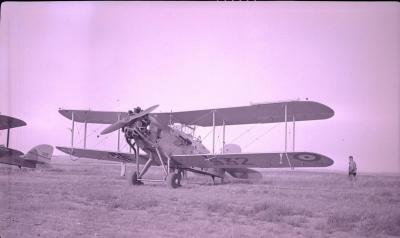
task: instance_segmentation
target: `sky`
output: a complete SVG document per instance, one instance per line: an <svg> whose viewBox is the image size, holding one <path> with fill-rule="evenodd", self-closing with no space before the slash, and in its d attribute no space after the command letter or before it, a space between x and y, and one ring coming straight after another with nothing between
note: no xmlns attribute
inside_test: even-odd
<svg viewBox="0 0 400 238"><path fill-rule="evenodd" d="M156 112L165 112L249 105L253 103L306 99L323 103L335 111L335 116L327 120L302 122L296 123L296 151L320 152L336 161L330 169L347 171L348 155L353 155L360 172L400 172L400 125L399 120L400 66L400 4L395 2L192 2L6 2L1 5L0 34L0 113L26 120L28 126L12 130L11 147L25 152L37 144L70 145L71 122L57 112L58 108L126 111L137 106L144 108L160 103ZM239 144L244 152L259 152L280 151L284 150L284 123L227 127L226 141ZM96 138L102 126L90 125L88 129L88 148L116 149L117 134ZM207 146L211 148L210 128L201 128L199 132ZM82 146L83 125L77 125L75 144ZM221 144L221 128L217 128L218 149ZM0 141L5 143L5 132L1 131ZM289 123L289 137L293 131Z"/></svg>

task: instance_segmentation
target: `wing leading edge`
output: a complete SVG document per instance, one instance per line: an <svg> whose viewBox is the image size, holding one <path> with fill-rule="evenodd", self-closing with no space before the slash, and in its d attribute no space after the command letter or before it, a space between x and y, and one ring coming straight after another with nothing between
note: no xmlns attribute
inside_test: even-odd
<svg viewBox="0 0 400 238"><path fill-rule="evenodd" d="M24 121L17 118L12 117L3 115L0 115L0 130L9 129L17 127L25 126L28 125Z"/></svg>
<svg viewBox="0 0 400 238"><path fill-rule="evenodd" d="M222 154L214 155L210 154L190 155L176 155L171 157L171 159L178 163L188 167L211 168L278 168L301 167L327 167L333 164L335 162L326 156L320 154L307 152L288 152L286 157L285 153L249 153L227 154Z"/></svg>
<svg viewBox="0 0 400 238"><path fill-rule="evenodd" d="M309 101L289 101L285 102L267 103L247 106L212 109L165 113L149 113L154 117L162 124L167 125L171 123L179 123L187 125L208 126L213 126L212 113L215 112L215 126L228 125L250 124L261 123L276 123L285 121L285 106L287 110L287 117L288 121L296 120L297 121L315 120L328 119L334 115L334 111L326 105L317 102ZM127 116L127 112L112 112L102 111L80 110L72 110L60 109L58 112L67 118L72 120L72 114L75 122L82 122L104 124L111 124L116 122L119 118L123 118Z"/></svg>
<svg viewBox="0 0 400 238"><path fill-rule="evenodd" d="M64 147L57 146L56 148L61 151L65 153L73 156L78 157L102 160L117 162L119 162L136 163L136 159L134 154L120 152L100 150L78 148ZM140 154L139 157L139 164L144 164L148 161L148 156ZM155 160L153 160L152 165L158 166L160 164Z"/></svg>

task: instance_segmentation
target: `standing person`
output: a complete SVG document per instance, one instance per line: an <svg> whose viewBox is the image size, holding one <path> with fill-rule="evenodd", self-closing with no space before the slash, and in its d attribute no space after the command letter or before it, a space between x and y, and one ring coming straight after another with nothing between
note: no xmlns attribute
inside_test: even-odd
<svg viewBox="0 0 400 238"><path fill-rule="evenodd" d="M353 156L349 156L349 178L350 180L354 180L356 179L357 167L357 166L354 160L353 161Z"/></svg>

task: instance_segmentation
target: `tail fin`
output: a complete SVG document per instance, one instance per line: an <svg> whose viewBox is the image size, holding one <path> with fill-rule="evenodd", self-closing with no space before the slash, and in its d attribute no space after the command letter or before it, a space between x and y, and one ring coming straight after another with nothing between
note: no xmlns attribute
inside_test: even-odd
<svg viewBox="0 0 400 238"><path fill-rule="evenodd" d="M49 145L44 144L33 147L25 156L25 159L30 161L35 162L39 164L45 164L50 163L51 158L53 153L53 147Z"/></svg>

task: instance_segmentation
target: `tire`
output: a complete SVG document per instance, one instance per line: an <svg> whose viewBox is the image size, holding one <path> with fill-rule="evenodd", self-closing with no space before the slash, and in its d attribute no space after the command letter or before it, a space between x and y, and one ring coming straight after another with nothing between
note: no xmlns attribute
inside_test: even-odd
<svg viewBox="0 0 400 238"><path fill-rule="evenodd" d="M174 188L177 188L181 186L181 184L180 186L181 174L179 173L171 173L167 176L166 180L168 187L176 189Z"/></svg>
<svg viewBox="0 0 400 238"><path fill-rule="evenodd" d="M132 186L141 185L144 183L140 181L136 178L138 178L137 173L136 171L134 172L127 173L129 174L127 176L128 184Z"/></svg>

